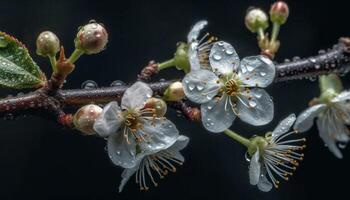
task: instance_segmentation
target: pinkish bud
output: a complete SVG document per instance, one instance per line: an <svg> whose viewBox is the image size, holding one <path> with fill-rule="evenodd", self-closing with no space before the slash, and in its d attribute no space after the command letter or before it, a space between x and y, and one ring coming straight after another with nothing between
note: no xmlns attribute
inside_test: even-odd
<svg viewBox="0 0 350 200"><path fill-rule="evenodd" d="M73 122L75 126L75 128L87 135L94 135L95 133L93 126L96 120L100 115L101 114L103 109L100 107L96 105L92 104L88 105L86 105L80 108L75 114L73 120Z"/></svg>
<svg viewBox="0 0 350 200"><path fill-rule="evenodd" d="M277 23L281 25L285 23L289 15L289 8L287 4L283 1L278 1L273 4L272 5L270 11L270 17L271 21Z"/></svg>
<svg viewBox="0 0 350 200"><path fill-rule="evenodd" d="M77 34L76 38L75 39L75 45L76 49L82 50L85 54L96 54L105 49L106 45L108 41L108 34L105 28L100 24L94 21L90 21L90 23L82 27Z"/></svg>

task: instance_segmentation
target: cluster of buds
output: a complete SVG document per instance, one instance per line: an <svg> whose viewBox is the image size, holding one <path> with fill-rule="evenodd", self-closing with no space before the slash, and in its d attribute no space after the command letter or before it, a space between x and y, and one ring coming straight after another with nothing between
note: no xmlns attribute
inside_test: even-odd
<svg viewBox="0 0 350 200"><path fill-rule="evenodd" d="M57 36L53 32L49 31L45 31L39 34L36 43L36 53L41 56L49 58L51 63L52 68L54 73L53 74L54 77L62 77L60 82L63 82L66 76L70 74L74 69L74 63L81 55L86 54L96 54L104 50L108 41L108 34L105 28L100 24L93 20L91 20L88 24L80 28L74 41L75 45L75 50L67 60L64 54L64 49L60 46L60 42ZM60 51L60 58L56 61L56 54Z"/></svg>
<svg viewBox="0 0 350 200"><path fill-rule="evenodd" d="M247 13L245 19L245 24L248 29L253 33L258 33L258 43L262 54L267 56L273 58L278 50L280 45L280 43L277 39L279 32L280 26L286 22L289 15L289 8L287 4L283 1L278 1L272 4L269 12L270 20L273 25L271 37L270 39L267 32L266 34L265 31L269 25L269 21L268 23L269 18L267 14L263 10L259 8L250 8Z"/></svg>

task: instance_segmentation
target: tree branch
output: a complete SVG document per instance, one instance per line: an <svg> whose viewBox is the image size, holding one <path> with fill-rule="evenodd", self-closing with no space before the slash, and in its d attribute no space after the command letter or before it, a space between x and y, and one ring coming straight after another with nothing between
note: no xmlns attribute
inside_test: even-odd
<svg viewBox="0 0 350 200"><path fill-rule="evenodd" d="M59 123L66 126L71 126L72 115L64 113L64 106L82 106L90 103L103 104L113 101L120 101L124 92L129 86L118 86L93 89L75 89L69 90L53 88L48 85L30 93L14 97L8 97L0 100L0 117L12 119L12 116L28 115L36 115L55 120ZM324 74L333 73L339 73L344 74L348 72L350 68L350 38L341 38L338 44L328 51L319 55L290 62L281 63L276 65L277 72L275 82L279 82L296 79L307 78ZM198 108L189 106L183 102L177 102L168 104L181 112L190 120L198 121L200 116ZM159 82L149 83L149 84L155 95L161 96L172 81ZM148 70L155 67L155 63L153 62L147 66L147 71L143 70L139 78L142 80L148 80L152 74Z"/></svg>

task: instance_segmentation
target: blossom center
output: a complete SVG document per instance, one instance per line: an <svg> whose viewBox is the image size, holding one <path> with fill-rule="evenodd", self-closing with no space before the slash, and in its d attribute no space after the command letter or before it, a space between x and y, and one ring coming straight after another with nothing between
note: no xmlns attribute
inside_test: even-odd
<svg viewBox="0 0 350 200"><path fill-rule="evenodd" d="M139 123L138 116L134 113L128 113L126 117L125 118L125 124L132 132L136 132L139 127Z"/></svg>
<svg viewBox="0 0 350 200"><path fill-rule="evenodd" d="M225 83L224 90L227 95L232 96L236 96L238 95L240 91L240 87L237 81L232 79L230 80Z"/></svg>

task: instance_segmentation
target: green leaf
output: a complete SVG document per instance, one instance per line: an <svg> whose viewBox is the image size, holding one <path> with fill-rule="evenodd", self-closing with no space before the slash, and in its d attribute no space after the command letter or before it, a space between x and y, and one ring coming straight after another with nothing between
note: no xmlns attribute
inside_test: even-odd
<svg viewBox="0 0 350 200"><path fill-rule="evenodd" d="M3 32L0 32L0 87L5 87L18 89L27 88L34 88L44 84L46 79L44 75L41 71L37 64L33 61L28 51L24 45L16 39L9 35Z"/></svg>

